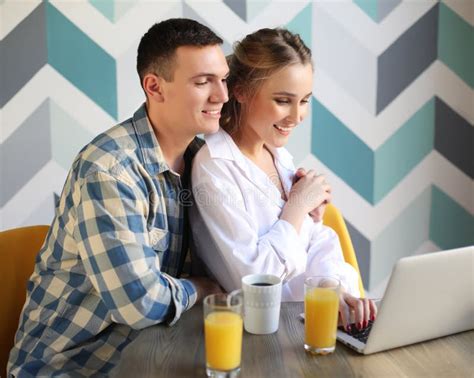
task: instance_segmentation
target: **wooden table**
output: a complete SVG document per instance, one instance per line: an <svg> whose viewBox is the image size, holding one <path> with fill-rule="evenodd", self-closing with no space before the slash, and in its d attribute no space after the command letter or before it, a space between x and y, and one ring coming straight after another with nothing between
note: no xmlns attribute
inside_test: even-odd
<svg viewBox="0 0 474 378"><path fill-rule="evenodd" d="M335 353L325 356L313 356L306 353L303 348L304 334L304 324L298 320L297 315L303 311L303 303L282 303L279 330L275 334L259 336L244 333L241 372L241 377L348 377L354 376L365 377L405 376L474 377L474 330L405 347L366 356L360 355L338 342ZM120 363L114 371L114 375L120 377L180 377L205 376L205 359L202 306L196 306L185 313L174 327L159 325L142 330L139 336L123 352Z"/></svg>

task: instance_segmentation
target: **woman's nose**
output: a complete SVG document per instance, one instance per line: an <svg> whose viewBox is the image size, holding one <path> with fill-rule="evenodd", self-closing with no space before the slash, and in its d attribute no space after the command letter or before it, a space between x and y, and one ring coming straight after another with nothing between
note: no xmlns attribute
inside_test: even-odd
<svg viewBox="0 0 474 378"><path fill-rule="evenodd" d="M303 118L303 114L302 110L299 105L296 105L291 108L290 117L291 121L297 124L301 122Z"/></svg>

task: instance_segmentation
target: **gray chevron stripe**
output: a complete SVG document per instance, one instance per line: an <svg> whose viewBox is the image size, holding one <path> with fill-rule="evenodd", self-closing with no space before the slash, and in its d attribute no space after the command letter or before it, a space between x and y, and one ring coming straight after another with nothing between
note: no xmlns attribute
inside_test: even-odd
<svg viewBox="0 0 474 378"><path fill-rule="evenodd" d="M474 129L472 125L440 99L436 97L435 118L435 149L465 173L474 179Z"/></svg>
<svg viewBox="0 0 474 378"><path fill-rule="evenodd" d="M50 117L50 109L49 100L45 100L37 109L0 147L1 155L2 185L2 190L0 193L0 207L4 206L6 202L16 194L51 158Z"/></svg>
<svg viewBox="0 0 474 378"><path fill-rule="evenodd" d="M401 0L383 0L385 1L380 1L378 4L379 8L378 9L378 23L382 20L398 6L401 2Z"/></svg>
<svg viewBox="0 0 474 378"><path fill-rule="evenodd" d="M33 12L18 24L0 43L0 53L2 68L4 75L2 87L0 93L0 107L2 107L29 81L38 70L46 64L47 60L46 23L45 7L42 2Z"/></svg>
<svg viewBox="0 0 474 378"><path fill-rule="evenodd" d="M238 0L240 1L232 0L224 0L223 2L235 13L239 16L242 20L247 21L247 4L245 0Z"/></svg>
<svg viewBox="0 0 474 378"><path fill-rule="evenodd" d="M377 115L393 100L433 62L437 59L437 29L439 8L438 4L436 4L385 51L378 57L377 88L376 111Z"/></svg>
<svg viewBox="0 0 474 378"><path fill-rule="evenodd" d="M371 244L369 240L355 227L346 219L345 220L352 242L356 253L357 259L364 287L368 289L370 281L370 266Z"/></svg>

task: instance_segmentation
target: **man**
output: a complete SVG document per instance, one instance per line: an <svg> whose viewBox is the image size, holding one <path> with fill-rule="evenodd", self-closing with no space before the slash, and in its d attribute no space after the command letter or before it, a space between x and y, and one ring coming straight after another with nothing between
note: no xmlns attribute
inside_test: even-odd
<svg viewBox="0 0 474 378"><path fill-rule="evenodd" d="M189 175L191 159L202 143L194 137L200 133L212 133L218 130L221 106L228 100L226 82L228 67L220 45L223 41L206 27L194 21L185 19L171 19L154 25L143 37L138 48L137 68L147 102L139 108L132 118L98 136L78 154L68 175L49 233L36 261L35 270L28 284L28 295L8 365L8 372L16 377L31 376L48 376L57 373L89 376L93 374L107 374L117 360L120 352L136 335L136 330L162 322L174 324L182 313L207 294L221 291L216 284L205 278L180 279L188 245L188 230L184 207L180 202L180 193L190 186Z"/></svg>

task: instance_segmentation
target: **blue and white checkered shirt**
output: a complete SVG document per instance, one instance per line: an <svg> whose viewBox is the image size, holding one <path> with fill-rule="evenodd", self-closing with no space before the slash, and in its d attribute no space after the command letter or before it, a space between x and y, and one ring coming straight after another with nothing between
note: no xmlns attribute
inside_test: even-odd
<svg viewBox="0 0 474 378"><path fill-rule="evenodd" d="M147 117L145 104L131 118L98 136L79 153L71 168L56 210L56 214L44 245L37 256L35 269L28 283L27 300L22 312L14 346L10 354L8 372L18 377L64 374L77 376L106 375L117 361L121 351L136 335L136 330L162 322L174 324L183 312L195 303L197 294L190 281L174 278L181 274L186 252L184 207L179 198L189 176L185 174L181 177L169 169ZM187 173L192 158L203 143L196 139L190 145L185 155Z"/></svg>

